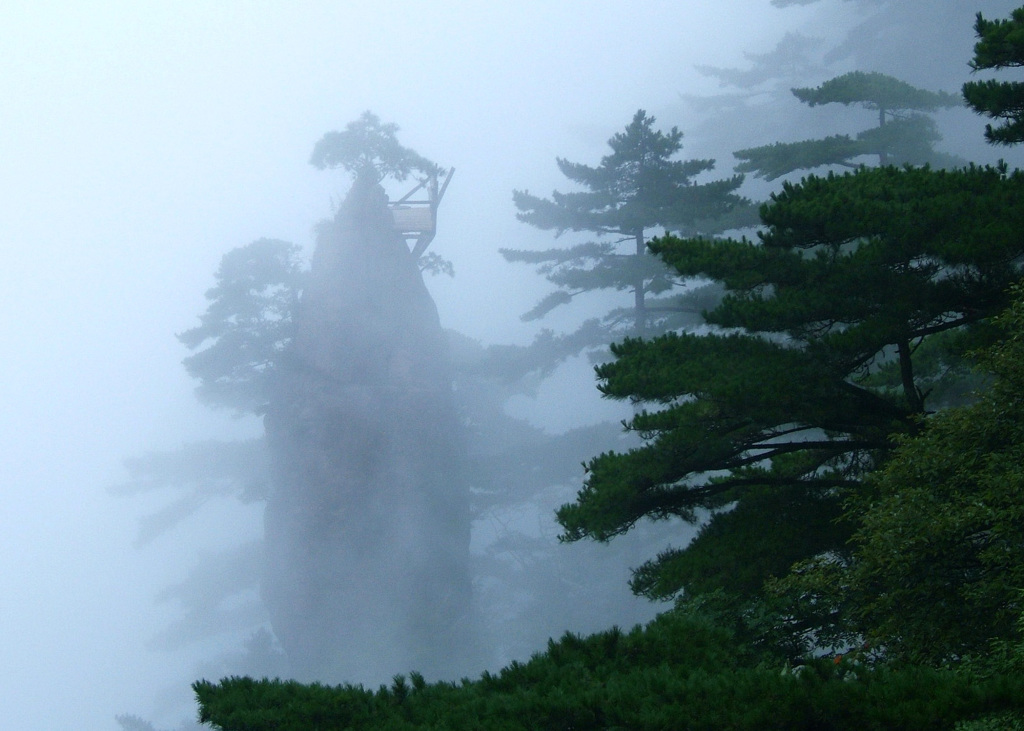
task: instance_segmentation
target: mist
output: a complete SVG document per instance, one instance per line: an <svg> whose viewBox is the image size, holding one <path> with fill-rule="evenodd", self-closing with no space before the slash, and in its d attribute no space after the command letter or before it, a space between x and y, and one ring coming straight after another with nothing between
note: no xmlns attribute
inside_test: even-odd
<svg viewBox="0 0 1024 731"><path fill-rule="evenodd" d="M333 217L353 184L343 170L319 171L307 163L316 140L370 111L400 126L400 141L455 172L438 212L437 235L429 248L452 263L455 275L424 277L440 326L465 336L468 348L529 343L543 327L563 332L608 307L607 300L581 300L538 323L520 319L551 287L529 267L505 262L498 248L543 249L564 243L515 219L514 188L543 196L568 187L555 158L595 164L638 108L684 131L684 158L715 157L715 178L731 174L736 149L833 132L841 117L852 131L865 125L856 111L807 109L788 92L854 69L888 72L924 88L954 92L968 79L974 12L1003 17L1017 4L1000 0L973 3L728 0L722 2L554 3L309 3L302 6L190 3L161 7L116 1L87 4L7 3L0 12L6 35L0 78L4 211L1 217L4 378L0 575L5 643L3 728L117 729L116 714L136 714L162 728L177 727L195 714L188 685L203 673L234 672L231 659L267 620L248 581L258 569L237 551L263 535L263 504L220 493L196 494L188 518L144 539L139 525L182 497L172 489L117 491L133 479L125 460L216 440L240 442L263 435L262 419L203 406L181 361L190 353L175 336L195 326L224 253L265 237L294 243L307 260L315 251L317 222ZM571 617L530 604L528 580L503 563L523 588L515 605L497 580L475 588L478 603L498 595L509 620L536 624L515 629L524 644L565 630L588 631L650 618L660 608L628 594L628 569L693 529L671 524L664 532L623 541L621 572L599 576L604 546L564 545L559 560L578 567L581 592L592 578L622 591ZM626 418L630 406L601 399L587 359L575 357L529 393L508 394L505 412L551 434ZM579 487L580 473L543 499L482 514L468 543L473 554L510 529L554 543L557 529L550 511ZM959 108L937 115L945 149L971 161L1020 163L1020 151L986 148L977 116ZM206 565L211 583L238 581L234 629L210 625L183 600L198 591L193 570ZM479 671L542 649L500 640L502 616L495 612L495 629L480 631ZM783 67L774 53L788 32L812 39L799 59ZM757 70L746 87L728 83L723 69ZM762 200L774 187L748 178L742 193ZM521 544L507 555L525 557L533 548Z"/></svg>

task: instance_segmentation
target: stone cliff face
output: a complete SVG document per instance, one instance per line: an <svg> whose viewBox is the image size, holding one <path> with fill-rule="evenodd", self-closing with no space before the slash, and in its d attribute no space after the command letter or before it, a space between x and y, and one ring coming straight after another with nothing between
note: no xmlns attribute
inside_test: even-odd
<svg viewBox="0 0 1024 731"><path fill-rule="evenodd" d="M418 670L434 677L460 671L458 656L470 643L471 593L468 562L469 524L467 491L458 466L461 451L444 338L436 309L404 240L394 232L383 188L358 179L334 219L321 228L307 286L296 316L296 334L288 352L284 354L264 424L272 458L273 490L266 509L263 594L275 631L289 659L294 676L304 681L387 683L394 674Z"/></svg>

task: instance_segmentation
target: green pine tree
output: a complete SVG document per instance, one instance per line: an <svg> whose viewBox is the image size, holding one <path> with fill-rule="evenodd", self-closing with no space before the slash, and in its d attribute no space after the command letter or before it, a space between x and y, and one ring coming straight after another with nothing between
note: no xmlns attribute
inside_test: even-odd
<svg viewBox="0 0 1024 731"><path fill-rule="evenodd" d="M961 99L952 94L922 90L888 75L855 71L832 79L815 88L795 88L791 91L802 102L811 107L834 103L859 106L877 114L877 125L858 133L855 137L840 135L789 143L777 143L735 151L734 155L743 162L736 166L737 171L772 180L798 170L810 170L826 166L858 167L868 155L876 157L879 165L894 164L931 164L938 167L950 167L960 163L957 159L936 151L933 146L941 139L934 121L926 114L963 104Z"/></svg>
<svg viewBox="0 0 1024 731"><path fill-rule="evenodd" d="M627 426L645 440L643 446L624 453L606 453L588 461L586 481L576 500L557 513L567 540L613 538L646 518L698 521L711 516L690 546L668 550L636 571L633 590L655 598L723 591L739 605L756 594L767 577L784 575L794 561L826 553L844 554L851 527L837 524L843 495L860 488L862 477L889 455L895 434L913 433L930 408L931 388L942 381L936 350L952 350L947 362L954 362L985 319L1006 306L1005 288L1019 276L1024 248L1024 174L989 168L944 171L883 167L785 185L761 211L765 227L759 241L661 238L650 246L683 276L705 276L722 282L730 294L705 317L721 330L706 336L672 333L650 340L629 339L612 347L616 361L597 368L603 394L645 407Z"/></svg>
<svg viewBox="0 0 1024 731"><path fill-rule="evenodd" d="M675 127L665 133L654 128L655 118L640 109L626 129L609 139L610 152L594 167L558 158L558 169L582 190L564 193L555 191L548 200L523 191L513 192L519 220L559 236L568 231L595 234L600 240L541 251L500 250L508 261L532 264L557 288L523 316L527 320L537 319L579 295L600 290L614 290L632 293L632 302L588 323L576 332L548 344L543 335L534 346L548 362L587 349L605 347L612 339L628 334L644 335L692 323L701 308L678 293L679 281L669 269L645 249L649 231L656 227L693 234L714 233L753 221L751 206L735 192L742 182L742 175L709 182L697 182L694 178L713 169L714 160L677 160L684 135Z"/></svg>
<svg viewBox="0 0 1024 731"><path fill-rule="evenodd" d="M1024 83L987 80L964 83L963 93L969 105L978 112L1001 122L998 126L986 125L985 136L988 141L995 144L1013 144L1024 142ZM1010 18L991 21L984 19L980 12L977 16L975 29L979 39L975 47L975 55L970 64L973 71L1024 66L1024 7L1013 11Z"/></svg>
<svg viewBox="0 0 1024 731"><path fill-rule="evenodd" d="M976 402L942 411L926 422L922 433L903 439L887 464L867 481L866 490L852 495L845 507L847 519L858 526L851 543L852 554L847 562L822 557L800 566L791 577L774 584L771 592L791 602L786 612L793 615L812 603L829 611L834 619L830 628L840 642L868 641L890 658L933 665L954 662L965 657L985 658L993 640L1019 641L1018 620L1024 612L1024 529L1020 499L1024 491L1024 328L1024 291L1016 284L1012 306L994 319L1000 339L981 354L981 363L991 379Z"/></svg>
<svg viewBox="0 0 1024 731"><path fill-rule="evenodd" d="M392 683L374 690L356 686L304 685L290 681L234 677L194 683L202 721L225 731L304 731L317 728L386 731L424 731L438 729L500 729L507 731L542 729L623 729L657 731L665 729L843 731L952 730L959 721L1021 709L1024 681L1019 673L1006 672L975 680L955 671L920 668L872 668L847 659L812 661L795 668L770 662L741 644L728 630L699 614L675 611L664 614L646 626L625 631L615 628L586 637L567 634L527 660L461 683L430 683L417 673L395 676Z"/></svg>

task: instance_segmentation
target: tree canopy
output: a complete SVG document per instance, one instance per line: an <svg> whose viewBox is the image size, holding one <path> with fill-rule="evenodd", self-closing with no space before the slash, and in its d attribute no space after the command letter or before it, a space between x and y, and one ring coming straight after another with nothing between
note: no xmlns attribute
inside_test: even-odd
<svg viewBox="0 0 1024 731"><path fill-rule="evenodd" d="M632 302L586 324L577 331L550 344L539 340L534 349L552 353L555 361L580 350L606 346L613 338L629 333L659 332L685 321L693 322L698 308L682 294L672 292L679 284L670 269L646 250L647 231L654 227L678 231L712 233L747 222L742 213L751 211L750 205L735 192L742 182L742 175L709 182L697 182L694 178L713 169L714 160L674 160L682 148L682 133L675 126L666 132L655 129L655 118L640 109L625 130L614 135L608 142L611 152L595 167L558 158L559 171L583 189L565 193L555 191L548 200L521 190L513 193L518 220L560 236L568 231L593 233L603 240L540 251L501 249L502 254L508 261L532 264L557 288L523 316L527 320L540 318L579 295L600 290L632 292Z"/></svg>
<svg viewBox="0 0 1024 731"><path fill-rule="evenodd" d="M851 494L846 506L847 519L856 523L848 562L820 558L798 566L792 577L773 585L772 592L803 604L814 602L830 611L835 620L828 629L841 642L867 641L893 658L934 664L987 655L993 639L1011 639L1024 609L1024 510L1019 499L1024 490L1024 290L1015 284L1013 305L994 319L1000 338L980 355L980 364L992 379L975 403L948 409L927 420L921 433L902 439L885 467L869 477L864 492Z"/></svg>
<svg viewBox="0 0 1024 731"><path fill-rule="evenodd" d="M597 368L602 393L645 407L626 426L646 440L642 446L624 453L607 452L587 462L587 477L577 499L557 512L567 540L607 539L624 532L644 518L709 519L689 547L667 550L637 571L633 589L655 598L723 588L737 597L750 596L766 578L783 574L794 561L826 553L844 554L850 527L835 523L844 493L859 488L863 475L881 464L897 434L915 432L934 388L938 388L977 325L1006 306L1006 289L1019 275L1024 243L1018 234L1024 218L1024 174L977 167L954 171L884 167L787 184L761 209L765 227L759 241L659 238L650 246L683 276L705 276L723 282L728 294L705 318L718 330L705 335L671 333L649 340L629 339L612 347L617 360ZM943 345L949 357L925 357L934 342Z"/></svg>
<svg viewBox="0 0 1024 731"><path fill-rule="evenodd" d="M328 132L316 143L309 162L319 169L342 168L359 179L367 179L378 182L387 176L402 181L415 172L436 175L441 170L438 166L413 150L403 146L397 140L398 125L391 123L384 123L372 112L366 111L356 120L347 124L345 130Z"/></svg>
<svg viewBox="0 0 1024 731"><path fill-rule="evenodd" d="M269 397L268 388L271 376L293 334L293 318L302 286L304 268L299 258L300 248L282 240L263 238L225 253L215 274L215 285L206 292L208 308L200 317L200 324L179 334L177 339L195 353L182 361L190 376L198 380L197 397L210 406L228 407L239 413L263 414Z"/></svg>
<svg viewBox="0 0 1024 731"><path fill-rule="evenodd" d="M960 720L1020 707L1021 675L1006 674L978 681L948 670L869 668L851 661L820 660L794 669L769 662L743 646L729 632L703 616L678 612L663 615L647 626L624 632L616 628L584 638L568 634L525 663L514 663L500 672L457 683L426 683L421 675L396 676L393 683L375 691L358 686L303 685L292 682L227 677L218 683L201 681L193 685L200 703L200 719L226 731L296 731L312 728L385 729L391 730L496 728L501 729L699 729L836 731L950 729Z"/></svg>
<svg viewBox="0 0 1024 731"><path fill-rule="evenodd" d="M654 129L655 118L639 109L625 130L614 135L607 143L613 151L602 158L599 166L593 167L559 158L557 164L563 175L587 189L581 192L565 193L553 192L551 199L542 199L523 191L515 191L513 197L521 221L545 230L554 230L558 234L571 230L633 237L654 225L674 229L704 219L712 219L728 212L740 200L729 196L743 179L737 176L710 184L695 184L693 177L714 168L714 160L672 160L681 151L683 134L674 126L667 133Z"/></svg>
<svg viewBox="0 0 1024 731"><path fill-rule="evenodd" d="M1016 144L1024 141L1024 83L987 80L967 82L963 87L963 94L969 105L978 112L1002 122L995 127L991 124L986 125L985 136L988 141L997 144ZM975 56L969 64L973 71L993 69L1015 68L1024 65L1024 7L1013 11L1009 19L987 20L978 12L975 29L979 39L975 46Z"/></svg>
<svg viewBox="0 0 1024 731"><path fill-rule="evenodd" d="M858 157L877 156L878 164L931 164L946 166L959 161L935 151L934 146L941 138L934 122L926 113L962 105L962 100L954 94L924 90L882 73L853 71L831 79L814 88L794 88L791 93L810 107L829 104L855 105L878 113L878 125L858 133L854 138L846 134L796 142L778 143L739 150L733 154L741 161L735 170L772 180L795 171L834 165L853 168L859 164Z"/></svg>

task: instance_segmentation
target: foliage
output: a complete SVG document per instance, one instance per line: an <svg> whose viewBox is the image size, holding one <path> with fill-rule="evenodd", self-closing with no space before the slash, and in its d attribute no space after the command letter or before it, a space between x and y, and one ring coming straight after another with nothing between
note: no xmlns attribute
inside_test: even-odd
<svg viewBox="0 0 1024 731"><path fill-rule="evenodd" d="M122 496L132 496L173 487L180 495L172 502L152 513L140 518L135 545L141 548L200 511L210 500L220 497L236 498L245 504L264 499L268 491L268 469L265 445L262 439L240 441L207 441L183 445L177 449L150 453L127 459L124 464L130 476L126 481L110 488L111 493Z"/></svg>
<svg viewBox="0 0 1024 731"><path fill-rule="evenodd" d="M966 670L980 677L986 678L1001 674L1020 677L1024 672L1024 611L1017 620L1016 631L1012 639L1000 639L993 642L988 654L969 659L964 663ZM958 725L956 731L1024 731L1024 712L1017 710L987 715ZM1019 605L1024 600L1024 591L1020 591L1017 599Z"/></svg>
<svg viewBox="0 0 1024 731"><path fill-rule="evenodd" d="M881 117L895 115L902 111L914 110L931 112L959 105L961 101L954 95L943 92L932 92L916 88L907 83L880 73L854 71L830 80L815 88L793 89L794 95L802 102L812 107L820 104L839 103L846 105L858 104L867 109L877 111Z"/></svg>
<svg viewBox="0 0 1024 731"><path fill-rule="evenodd" d="M514 663L497 673L458 683L426 683L421 675L396 676L392 685L373 691L350 685L336 687L234 677L215 684L204 680L193 685L200 702L200 719L226 731L251 731L320 728L379 729L524 729L547 728L599 729L618 728L643 729L951 729L957 720L1019 707L1023 683L1018 674L975 680L956 673L914 668L898 670L876 669L828 660L782 670L746 650L726 631L699 614L677 611L662 615L646 627L624 632L616 628L584 638L568 634L526 663Z"/></svg>
<svg viewBox="0 0 1024 731"><path fill-rule="evenodd" d="M137 716L129 714L115 716L115 719L123 731L158 731L153 724ZM196 723L184 722L171 731L203 731L204 727Z"/></svg>
<svg viewBox="0 0 1024 731"><path fill-rule="evenodd" d="M378 182L387 176L402 181L415 172L431 175L439 175L439 167L414 151L401 145L397 139L398 125L391 123L382 123L377 115L366 110L357 121L350 122L342 132L328 132L316 143L309 162L320 170L340 167L358 178Z"/></svg>
<svg viewBox="0 0 1024 731"><path fill-rule="evenodd" d="M980 718L967 721L958 722L954 728L956 731L1024 731L1024 723L1021 719L1020 715L1012 712L1006 712L984 716Z"/></svg>
<svg viewBox="0 0 1024 731"><path fill-rule="evenodd" d="M886 167L786 184L761 211L766 228L759 241L657 238L650 247L685 276L705 276L722 282L729 295L705 318L719 330L703 335L670 333L648 341L629 339L612 347L616 361L597 367L601 391L610 398L627 399L644 408L626 425L646 443L624 453L607 452L587 462L587 478L575 501L557 512L566 540L608 539L628 531L643 518L697 521L711 515L692 546L667 551L636 572L635 587L653 597L720 586L747 593L793 560L825 554L845 555L850 526L834 522L844 495L859 489L863 474L881 465L898 433L915 433L929 398L928 384L944 374L916 371L915 348L941 333L973 326L1006 306L1005 289L1018 275L1024 243L1018 234L1024 224L1024 175L986 167L951 171ZM793 538L777 558L779 536ZM720 564L707 557L726 556Z"/></svg>
<svg viewBox="0 0 1024 731"><path fill-rule="evenodd" d="M988 80L964 83L963 94L969 105L978 112L1001 122L998 126L986 125L985 132L986 139L991 143L1008 145L1024 142L1024 83ZM975 28L979 40L975 46L975 55L970 64L973 71L1024 66L1024 7L1012 11L1010 19L986 20L978 12Z"/></svg>
<svg viewBox="0 0 1024 731"><path fill-rule="evenodd" d="M810 38L800 33L787 32L771 51L764 53L743 52L743 57L751 64L751 68L743 69L718 67L705 64L695 66L701 74L719 79L720 85L734 87L745 90L757 90L763 93L765 84L776 80L780 75L797 78L806 78L820 75L825 70L820 64L811 58L811 52L820 45L820 39Z"/></svg>
<svg viewBox="0 0 1024 731"><path fill-rule="evenodd" d="M919 89L891 76L875 72L854 71L829 80L815 88L795 88L791 91L800 101L810 106L838 103L846 106L855 105L878 113L878 125L858 133L855 137L835 135L820 139L747 148L733 153L741 162L735 170L772 180L795 171L835 165L853 168L858 166L858 159L870 155L876 155L880 164L929 164L949 166L958 161L936 152L932 146L941 139L933 119L922 113L957 106L963 102L955 95Z"/></svg>
<svg viewBox="0 0 1024 731"><path fill-rule="evenodd" d="M506 260L534 265L557 288L523 316L527 320L538 319L582 294L601 290L630 291L633 295L631 306L614 309L600 320L590 320L577 331L558 340L566 355L605 346L613 339L624 334L664 330L697 321L698 306L690 295L675 293L680 284L666 266L646 251L645 231L655 226L694 233L719 231L715 223L737 213L724 227L744 225L743 210L750 212L750 205L735 193L742 181L742 176L698 184L693 178L714 169L714 160L675 160L682 147L682 133L675 127L665 133L654 128L655 119L640 109L626 129L609 139L610 151L596 168L558 158L559 171L583 189L569 193L553 192L550 199L539 198L525 191L514 191L513 198L521 221L559 236L568 231L588 232L613 239L539 251L501 249ZM546 335L542 335L533 350L545 350Z"/></svg>
<svg viewBox="0 0 1024 731"><path fill-rule="evenodd" d="M612 152L604 157L597 168L559 158L557 162L560 171L570 180L584 187L586 191L570 193L553 192L551 199L542 199L523 191L515 191L513 196L519 220L545 230L554 230L559 234L569 230L631 236L653 226L678 227L725 213L740 201L730 195L741 181L740 176L699 186L691 178L714 168L714 160L672 160L682 148L682 133L674 126L667 134L654 129L655 118L640 109L624 131L614 135L608 142Z"/></svg>
<svg viewBox="0 0 1024 731"><path fill-rule="evenodd" d="M1004 338L984 352L981 360L993 381L974 404L948 409L930 419L921 433L903 440L884 468L870 478L868 491L852 496L847 506L848 519L857 521L850 561L838 563L824 558L799 568L795 576L774 587L779 594L816 598L819 604L838 607L838 618L847 638L863 637L890 657L932 664L985 655L992 639L1013 640L1017 621L1024 611L1020 593L1024 585L1024 508L1019 497L1024 493L1024 320L1024 290L1017 285L1013 305L995 320Z"/></svg>
<svg viewBox="0 0 1024 731"><path fill-rule="evenodd" d="M115 719L124 731L156 731L155 727L150 723L136 716L129 714L115 716Z"/></svg>
<svg viewBox="0 0 1024 731"><path fill-rule="evenodd" d="M195 353L182 361L188 373L200 382L196 392L201 401L211 406L232 408L236 413L262 414L266 408L275 365L292 337L293 317L303 283L303 269L299 259L300 248L285 241L263 238L225 253L215 275L216 285L205 293L209 304L198 325L179 334L178 339Z"/></svg>
<svg viewBox="0 0 1024 731"><path fill-rule="evenodd" d="M443 274L453 278L455 274L454 267L451 261L446 259L437 253L432 252L424 254L419 258L418 265L421 272L435 276Z"/></svg>

